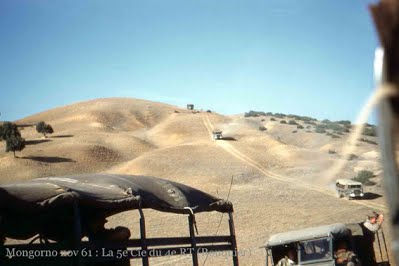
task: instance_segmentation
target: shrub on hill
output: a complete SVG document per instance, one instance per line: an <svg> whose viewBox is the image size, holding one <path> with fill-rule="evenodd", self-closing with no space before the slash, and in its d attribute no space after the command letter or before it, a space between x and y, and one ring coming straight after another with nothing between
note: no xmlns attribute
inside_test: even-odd
<svg viewBox="0 0 399 266"><path fill-rule="evenodd" d="M39 133L41 133L45 136L43 137L47 137L46 134L50 134L54 133L54 131L51 125L49 124L47 124L43 121L39 122L36 126L36 131Z"/></svg>
<svg viewBox="0 0 399 266"><path fill-rule="evenodd" d="M336 121L336 123L343 125L349 125L350 126L351 125L351 121L347 120L339 120L341 121Z"/></svg>
<svg viewBox="0 0 399 266"><path fill-rule="evenodd" d="M277 120L273 117L269 120L271 121L275 121Z"/></svg>
<svg viewBox="0 0 399 266"><path fill-rule="evenodd" d="M298 123L294 120L289 120L288 124L291 125L298 125Z"/></svg>
<svg viewBox="0 0 399 266"><path fill-rule="evenodd" d="M286 115L282 113L275 113L274 116L278 118L282 118L286 117Z"/></svg>
<svg viewBox="0 0 399 266"><path fill-rule="evenodd" d="M264 112L258 111L254 111L250 110L250 111L245 113L244 116L245 117L255 117L264 116L267 114Z"/></svg>
<svg viewBox="0 0 399 266"><path fill-rule="evenodd" d="M317 123L313 121L304 121L305 124L313 125L317 125Z"/></svg>
<svg viewBox="0 0 399 266"><path fill-rule="evenodd" d="M360 141L371 144L376 145L378 145L378 143L374 141L364 138L362 138L358 140L360 140Z"/></svg>
<svg viewBox="0 0 399 266"><path fill-rule="evenodd" d="M377 130L375 126L371 126L373 127L367 127L363 129L362 135L371 136L377 136Z"/></svg>
<svg viewBox="0 0 399 266"><path fill-rule="evenodd" d="M332 133L328 132L327 131L326 135L331 137L334 138L340 138L340 137Z"/></svg>
<svg viewBox="0 0 399 266"><path fill-rule="evenodd" d="M260 132L261 131L266 131L267 129L265 126L261 125L259 127Z"/></svg>
<svg viewBox="0 0 399 266"><path fill-rule="evenodd" d="M4 122L3 125L0 125L0 141L2 140L6 140L11 137L20 137L21 135L16 124L9 122Z"/></svg>
<svg viewBox="0 0 399 266"><path fill-rule="evenodd" d="M20 136L11 136L6 139L6 152L13 152L14 158L16 158L15 152L18 151L22 151L25 147L25 139Z"/></svg>
<svg viewBox="0 0 399 266"><path fill-rule="evenodd" d="M280 123L283 124L287 124L287 123L285 120L281 120Z"/></svg>
<svg viewBox="0 0 399 266"><path fill-rule="evenodd" d="M297 133L299 131L295 130L293 131L291 132L293 133Z"/></svg>
<svg viewBox="0 0 399 266"><path fill-rule="evenodd" d="M318 120L316 119L311 117L305 116L300 116L296 119L299 120L306 122L314 122Z"/></svg>
<svg viewBox="0 0 399 266"><path fill-rule="evenodd" d="M297 125L297 128L299 129L303 129L305 128L301 125Z"/></svg>
<svg viewBox="0 0 399 266"><path fill-rule="evenodd" d="M355 154L351 153L348 157L348 160L351 160L358 159L358 156Z"/></svg>
<svg viewBox="0 0 399 266"><path fill-rule="evenodd" d="M326 128L325 125L321 124L322 125L316 125L315 128L315 132L318 133L325 133L327 132L325 128Z"/></svg>
<svg viewBox="0 0 399 266"><path fill-rule="evenodd" d="M332 130L338 132L350 132L349 129L342 125L335 122L327 122L329 123L325 123L317 125L317 127L322 128L328 130Z"/></svg>
<svg viewBox="0 0 399 266"><path fill-rule="evenodd" d="M359 171L357 175L354 177L353 178L354 181L356 181L360 182L365 185L369 186L371 185L375 185L375 182L371 181L370 179L374 177L374 176L373 172L366 170L361 170L363 171Z"/></svg>

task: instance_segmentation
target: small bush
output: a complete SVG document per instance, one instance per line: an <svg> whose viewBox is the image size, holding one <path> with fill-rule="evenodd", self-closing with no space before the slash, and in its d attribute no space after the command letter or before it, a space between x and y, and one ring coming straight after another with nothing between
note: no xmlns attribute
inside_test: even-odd
<svg viewBox="0 0 399 266"><path fill-rule="evenodd" d="M294 120L289 120L288 124L291 125L298 125L298 123Z"/></svg>
<svg viewBox="0 0 399 266"><path fill-rule="evenodd" d="M351 153L348 157L348 160L353 160L358 159L358 156L357 155L352 153L352 155Z"/></svg>
<svg viewBox="0 0 399 266"><path fill-rule="evenodd" d="M332 149L328 150L328 153L331 154L336 154L336 151L334 150L330 150Z"/></svg>
<svg viewBox="0 0 399 266"><path fill-rule="evenodd" d="M378 145L378 143L374 141L364 138L362 138L360 139L358 140L364 142L371 144L376 145Z"/></svg>
<svg viewBox="0 0 399 266"><path fill-rule="evenodd" d="M310 122L317 121L317 119L311 117L305 116L300 116L296 119L299 120L301 120L305 122Z"/></svg>
<svg viewBox="0 0 399 266"><path fill-rule="evenodd" d="M244 117L254 117L265 116L266 114L265 112L257 111L250 110L249 112L244 113Z"/></svg>
<svg viewBox="0 0 399 266"><path fill-rule="evenodd" d="M15 137L21 137L21 134L19 130L18 129L17 125L11 122L6 121L1 125L0 126L0 141L10 139L8 138Z"/></svg>
<svg viewBox="0 0 399 266"><path fill-rule="evenodd" d="M374 176L373 172L366 170L361 170L363 171L359 171L358 174L352 179L355 181L361 182L362 184L370 186L375 184L376 183L370 180L370 179L374 177Z"/></svg>
<svg viewBox="0 0 399 266"><path fill-rule="evenodd" d="M275 121L277 120L273 117L269 120L271 121Z"/></svg>
<svg viewBox="0 0 399 266"><path fill-rule="evenodd" d="M327 131L326 135L331 137L334 138L340 138L340 137L332 133L328 132Z"/></svg>
<svg viewBox="0 0 399 266"><path fill-rule="evenodd" d="M313 125L317 125L316 122L312 121L304 121L305 124Z"/></svg>
<svg viewBox="0 0 399 266"><path fill-rule="evenodd" d="M321 121L322 123L326 124L331 123L331 121L327 119L325 119Z"/></svg>
<svg viewBox="0 0 399 266"><path fill-rule="evenodd" d="M307 127L306 125L306 129L310 129L311 127L309 124Z"/></svg>
<svg viewBox="0 0 399 266"><path fill-rule="evenodd" d="M272 116L274 114L271 112L267 112L266 115L268 116Z"/></svg>
<svg viewBox="0 0 399 266"><path fill-rule="evenodd" d="M54 131L51 125L50 124L46 124L44 121L40 121L40 122L36 124L36 131L39 133L41 133L45 136L43 137L47 137L46 133L47 134L51 134L55 132Z"/></svg>
<svg viewBox="0 0 399 266"><path fill-rule="evenodd" d="M260 127L259 125L259 130L261 131L265 131L268 129L262 125Z"/></svg>
<svg viewBox="0 0 399 266"><path fill-rule="evenodd" d="M330 120L322 120L323 124L317 125L317 126L322 128L331 130L339 132L345 132L349 130L344 126L338 123L329 121ZM327 121L329 122L326 122Z"/></svg>
<svg viewBox="0 0 399 266"><path fill-rule="evenodd" d="M364 127L362 134L368 136L377 136L377 132L376 127L366 127L365 129Z"/></svg>
<svg viewBox="0 0 399 266"><path fill-rule="evenodd" d="M316 125L315 132L316 133L322 133L320 134L326 133L326 131L323 127L317 126Z"/></svg>
<svg viewBox="0 0 399 266"><path fill-rule="evenodd" d="M342 120L335 122L342 125L346 125L344 126L349 125L350 126L351 125L351 121L347 120Z"/></svg>
<svg viewBox="0 0 399 266"><path fill-rule="evenodd" d="M305 128L301 125L297 125L297 128L299 129L303 129Z"/></svg>
<svg viewBox="0 0 399 266"><path fill-rule="evenodd" d="M25 147L25 139L20 136L17 136L13 135L15 136L10 136L10 137L6 139L6 152L13 152L14 158L16 158L15 152L18 151L22 151Z"/></svg>
<svg viewBox="0 0 399 266"><path fill-rule="evenodd" d="M205 111L208 113L212 113L212 111L210 110Z"/></svg>
<svg viewBox="0 0 399 266"><path fill-rule="evenodd" d="M285 120L281 120L280 123L283 124L287 124L287 123Z"/></svg>
<svg viewBox="0 0 399 266"><path fill-rule="evenodd" d="M275 113L274 116L278 118L282 118L286 117L286 115L281 113Z"/></svg>
<svg viewBox="0 0 399 266"><path fill-rule="evenodd" d="M310 130L306 130L306 133L312 133L312 131Z"/></svg>
<svg viewBox="0 0 399 266"><path fill-rule="evenodd" d="M297 133L299 131L295 130L293 131L291 132L293 133Z"/></svg>
<svg viewBox="0 0 399 266"><path fill-rule="evenodd" d="M261 119L261 122L264 122L265 120L266 119Z"/></svg>

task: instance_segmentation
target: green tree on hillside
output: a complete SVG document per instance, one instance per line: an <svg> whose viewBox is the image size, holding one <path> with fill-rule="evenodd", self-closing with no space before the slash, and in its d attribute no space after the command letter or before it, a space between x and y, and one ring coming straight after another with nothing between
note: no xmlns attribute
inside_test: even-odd
<svg viewBox="0 0 399 266"><path fill-rule="evenodd" d="M368 170L360 170L357 175L351 179L363 183L365 185L375 185L375 182L369 180L375 176L373 172Z"/></svg>
<svg viewBox="0 0 399 266"><path fill-rule="evenodd" d="M372 127L365 127L363 130L362 134L368 136L377 136L377 128L374 126L370 126Z"/></svg>
<svg viewBox="0 0 399 266"><path fill-rule="evenodd" d="M3 125L0 126L0 141L5 140L6 140L9 138L14 136L15 137L19 136L20 137L21 135L18 129L16 124L9 122L4 122Z"/></svg>
<svg viewBox="0 0 399 266"><path fill-rule="evenodd" d="M18 151L22 151L25 147L25 139L20 136L12 136L6 139L6 152L8 152L12 151L14 155L14 158L16 158L15 152Z"/></svg>
<svg viewBox="0 0 399 266"><path fill-rule="evenodd" d="M46 134L52 134L54 131L52 127L50 126L52 125L47 124L43 121L39 122L36 126L36 130L38 133L42 133L46 139L46 136L47 138Z"/></svg>

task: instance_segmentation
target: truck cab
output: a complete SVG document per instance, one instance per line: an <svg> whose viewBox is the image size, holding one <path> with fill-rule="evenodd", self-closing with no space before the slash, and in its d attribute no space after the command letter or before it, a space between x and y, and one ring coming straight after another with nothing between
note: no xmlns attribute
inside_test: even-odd
<svg viewBox="0 0 399 266"><path fill-rule="evenodd" d="M349 199L358 198L364 198L363 185L361 182L359 182L349 179L338 179L336 182L335 186L337 194L338 197L341 198L345 197Z"/></svg>
<svg viewBox="0 0 399 266"><path fill-rule="evenodd" d="M367 231L361 223L347 224L338 223L336 224L325 225L298 230L280 233L271 236L264 247L266 251L266 266L287 265L316 265L321 266L334 265L345 265L350 261L357 265L390 265L388 254L382 229L376 232ZM351 255L344 264L339 260L339 253L343 250ZM380 256L379 261L375 258L374 243L376 239L378 240L379 252ZM288 264L281 263L282 260L289 261Z"/></svg>

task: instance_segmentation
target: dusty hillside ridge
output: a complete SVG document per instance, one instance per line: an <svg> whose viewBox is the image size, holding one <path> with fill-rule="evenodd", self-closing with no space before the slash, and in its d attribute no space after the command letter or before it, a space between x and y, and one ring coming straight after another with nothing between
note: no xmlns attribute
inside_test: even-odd
<svg viewBox="0 0 399 266"><path fill-rule="evenodd" d="M45 139L32 126L20 131L29 145L15 158L3 150L4 141L0 145L0 183L5 184L38 177L101 172L155 176L183 183L223 198L227 196L232 176L233 182L230 198L235 207L235 219L238 247L245 252L240 258L242 265L259 265L266 255L261 248L271 234L311 226L340 222L357 222L363 220L368 210L386 211L381 182L382 172L376 137L367 137L369 142L359 141L354 155L349 161L341 155L350 133L335 134L331 129L323 133L315 133L315 126L296 119L266 115L246 118L243 114L229 116L198 110L193 111L166 104L136 99L120 98L109 98L83 102L53 109L16 121L22 124L33 124L43 120L52 125L56 133ZM346 160L346 165L339 178L353 178L360 170L371 170L376 176L372 179L376 184L365 189L369 196L368 200L352 200L338 199L333 189L334 180L330 179L328 171L335 163ZM175 215L148 211L148 236L187 235L185 224L187 220ZM220 214L209 213L197 215L199 234L215 234ZM121 224L130 226L133 237L139 236L137 212L127 212L110 219L110 227ZM184 257L154 260L154 264L188 264L191 258ZM207 258L208 265L230 263L230 257ZM212 140L212 132L215 128L223 131L224 140ZM296 124L289 124L289 120L295 120ZM201 255L200 259L204 262L205 256Z"/></svg>

